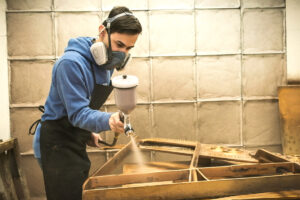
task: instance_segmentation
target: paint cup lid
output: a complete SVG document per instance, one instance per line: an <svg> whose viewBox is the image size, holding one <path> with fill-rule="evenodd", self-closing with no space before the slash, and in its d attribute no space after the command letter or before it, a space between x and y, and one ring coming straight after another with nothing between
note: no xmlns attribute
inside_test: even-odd
<svg viewBox="0 0 300 200"><path fill-rule="evenodd" d="M137 77L132 75L121 75L117 76L112 79L112 83L113 87L118 88L130 88L135 87L137 86L139 82Z"/></svg>

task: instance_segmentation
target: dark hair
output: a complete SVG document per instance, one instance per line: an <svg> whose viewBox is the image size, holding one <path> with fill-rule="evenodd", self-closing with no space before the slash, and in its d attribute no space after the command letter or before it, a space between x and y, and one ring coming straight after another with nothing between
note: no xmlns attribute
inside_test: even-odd
<svg viewBox="0 0 300 200"><path fill-rule="evenodd" d="M132 35L138 34L142 32L142 27L139 21L135 16L129 15L124 15L126 16L122 16L114 20L111 24L110 29L110 33L114 33L115 32L120 33L124 33ZM123 7L119 6L121 7L114 7L110 12L108 18L111 18L117 15L125 12L132 13L127 7ZM106 27L107 25L106 19L102 24Z"/></svg>

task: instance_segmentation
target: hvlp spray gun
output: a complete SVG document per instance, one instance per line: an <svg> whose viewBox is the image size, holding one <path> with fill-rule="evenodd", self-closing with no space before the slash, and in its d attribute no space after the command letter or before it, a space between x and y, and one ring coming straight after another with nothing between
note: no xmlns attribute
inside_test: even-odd
<svg viewBox="0 0 300 200"><path fill-rule="evenodd" d="M136 76L128 75L119 75L121 76L117 76L112 79L112 84L115 89L114 91L115 97L116 106L118 107L121 121L124 123L124 127L125 135L130 136L135 136L134 130L131 125L130 123L130 119L129 114L133 111L136 106L136 88L138 84L138 79ZM116 143L120 134L119 133L115 133L114 139L112 144L109 144L103 141L98 141L108 146L114 146Z"/></svg>

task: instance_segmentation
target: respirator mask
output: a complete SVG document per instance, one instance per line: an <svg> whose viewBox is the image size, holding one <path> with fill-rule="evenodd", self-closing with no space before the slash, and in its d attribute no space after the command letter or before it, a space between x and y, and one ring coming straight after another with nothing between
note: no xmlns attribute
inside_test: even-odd
<svg viewBox="0 0 300 200"><path fill-rule="evenodd" d="M126 65L128 62L130 58L130 54L127 54L127 56L124 52L118 51L112 51L111 45L110 30L111 23L116 19L123 16L128 15L134 16L133 15L133 14L126 12L119 14L111 18L106 18L107 25L106 29L108 34L108 41L109 45L108 49L103 42L95 42L90 48L91 53L96 63L102 68L109 70L116 68L118 71L123 69Z"/></svg>

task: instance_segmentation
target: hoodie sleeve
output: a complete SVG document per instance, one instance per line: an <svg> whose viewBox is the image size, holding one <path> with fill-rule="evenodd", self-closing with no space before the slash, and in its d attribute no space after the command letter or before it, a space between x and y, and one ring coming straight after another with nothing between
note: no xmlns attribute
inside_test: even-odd
<svg viewBox="0 0 300 200"><path fill-rule="evenodd" d="M89 99L88 89L86 85L81 67L75 62L71 60L62 60L57 67L55 78L57 90L62 102L66 109L69 120L73 126L81 128L90 131L98 133L98 132L105 131L110 129L109 124L110 113L102 112L94 110L89 107L90 100Z"/></svg>

